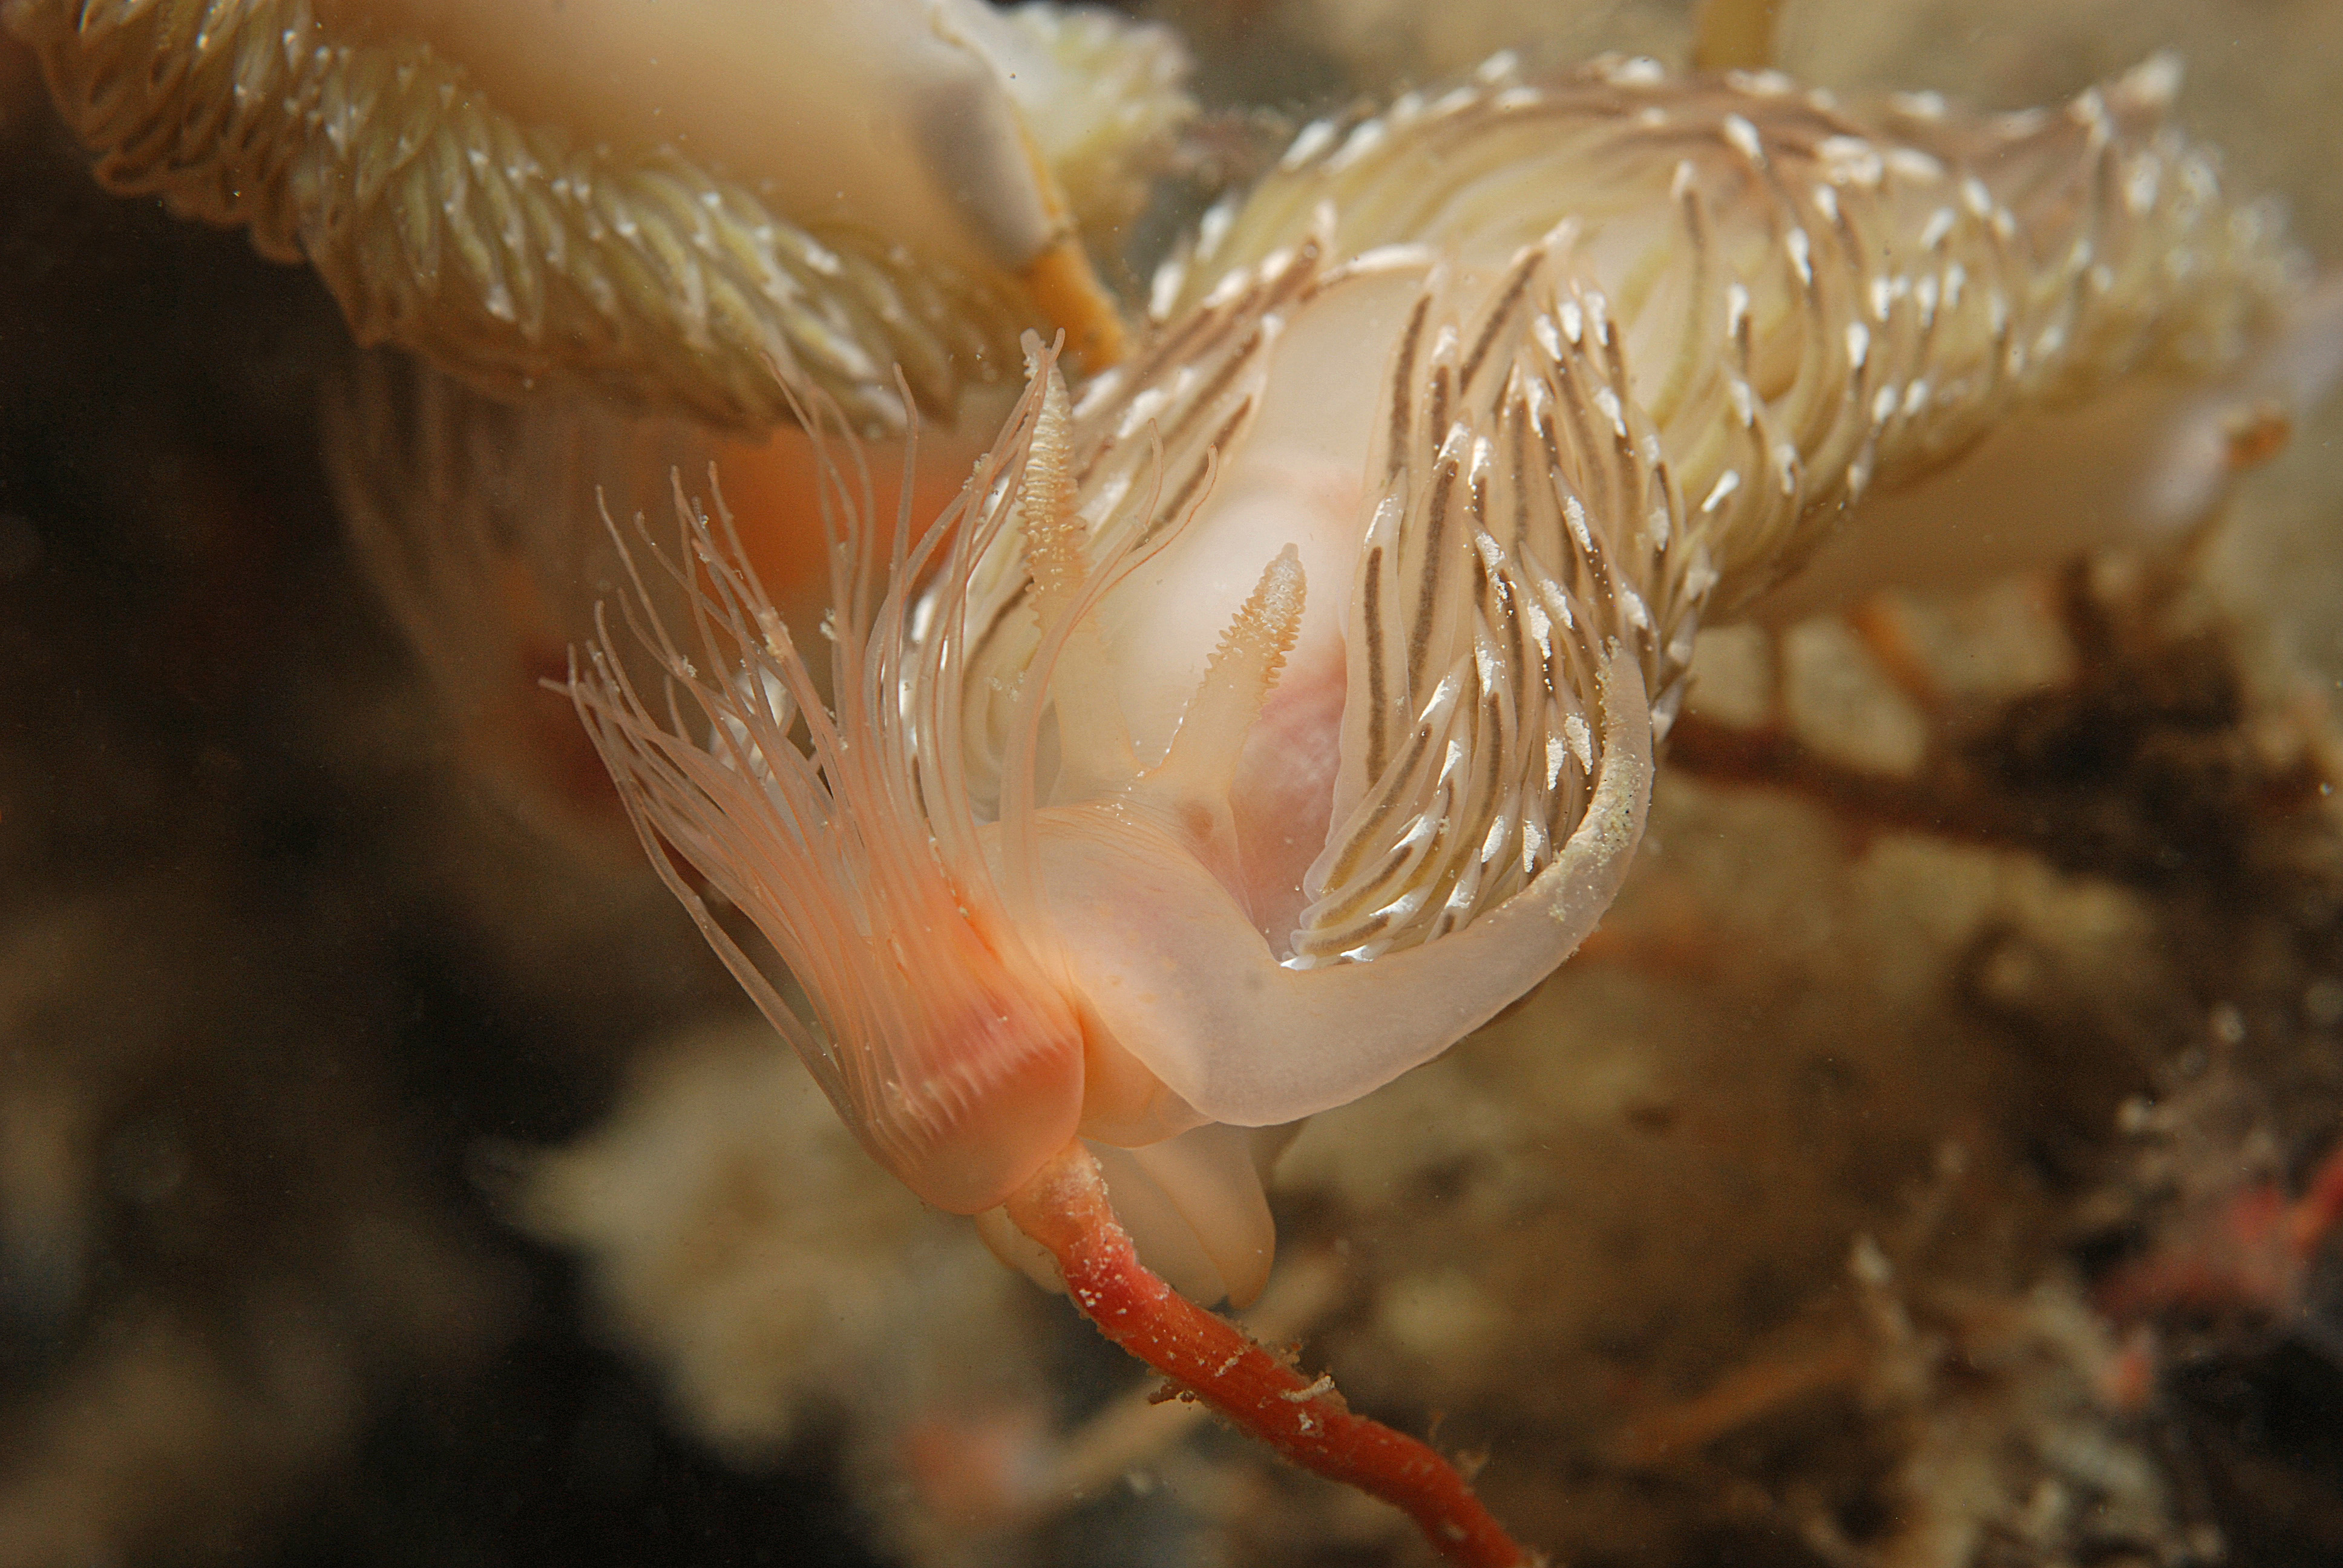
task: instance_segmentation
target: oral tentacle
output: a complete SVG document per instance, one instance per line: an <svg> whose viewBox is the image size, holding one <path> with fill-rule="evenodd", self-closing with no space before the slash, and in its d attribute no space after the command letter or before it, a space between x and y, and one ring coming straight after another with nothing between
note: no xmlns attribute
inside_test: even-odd
<svg viewBox="0 0 2343 1568"><path fill-rule="evenodd" d="M1053 365L1044 374L1033 358L1039 345L1029 344L1029 375L1042 376L1044 392L1028 453L1016 517L1031 586L1035 632L1046 638L1055 629L1063 641L1050 672L1049 690L1056 711L1061 791L1091 792L1109 782L1131 778L1139 769L1127 725L1106 678L1105 648L1095 618L1084 613L1084 589L1093 578L1087 528L1079 515L1069 397L1062 376Z"/></svg>
<svg viewBox="0 0 2343 1568"><path fill-rule="evenodd" d="M1146 775L1149 792L1208 801L1224 812L1244 744L1296 639L1306 599L1305 576L1295 547L1287 543L1264 569L1253 591L1230 623L1182 719L1164 760Z"/></svg>

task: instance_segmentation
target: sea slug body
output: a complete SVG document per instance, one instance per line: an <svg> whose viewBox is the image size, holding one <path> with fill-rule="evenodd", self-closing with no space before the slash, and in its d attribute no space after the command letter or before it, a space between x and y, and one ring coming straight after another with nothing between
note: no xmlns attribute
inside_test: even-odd
<svg viewBox="0 0 2343 1568"><path fill-rule="evenodd" d="M729 561L726 519L683 509L685 616L643 619L671 698L631 678L607 631L572 691L656 860L878 1157L930 1201L971 1212L1001 1201L1076 1133L1150 1161L1201 1160L1222 1175L1216 1197L1173 1203L1214 1258L1265 1256L1267 1218L1241 1128L1271 1128L1349 1101L1438 1053L1544 978L1594 926L1624 877L1700 622L1759 602L1875 491L1919 480L2035 408L2084 401L2135 377L2236 377L2304 307L2303 280L2272 232L2220 203L2204 162L2160 127L2171 72L2159 61L2054 115L1992 119L1834 103L1769 75L1677 82L1647 62L1609 60L1549 83L1484 77L1344 127L1311 126L1262 186L1217 213L1154 289L1157 326L1129 360L1071 395L1039 351L1026 399L953 510L924 536L844 518L828 708L754 581ZM801 1018L666 859L667 845L750 918L805 990Z"/></svg>

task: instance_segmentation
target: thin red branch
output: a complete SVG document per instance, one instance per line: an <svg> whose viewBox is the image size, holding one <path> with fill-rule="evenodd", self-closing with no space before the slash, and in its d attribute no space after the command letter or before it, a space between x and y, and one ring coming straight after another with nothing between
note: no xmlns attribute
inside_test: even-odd
<svg viewBox="0 0 2343 1568"><path fill-rule="evenodd" d="M1143 1265L1113 1211L1097 1161L1076 1141L1007 1201L1009 1218L1056 1258L1076 1305L1111 1340L1290 1461L1392 1503L1410 1514L1444 1558L1468 1568L1526 1568L1534 1560L1511 1539L1453 1465L1425 1444L1349 1411L1329 1378L1308 1382L1231 1323L1187 1301Z"/></svg>

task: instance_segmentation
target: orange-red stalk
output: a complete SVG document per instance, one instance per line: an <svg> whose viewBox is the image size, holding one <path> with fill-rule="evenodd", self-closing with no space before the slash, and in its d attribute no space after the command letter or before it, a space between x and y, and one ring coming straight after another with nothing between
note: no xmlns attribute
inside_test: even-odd
<svg viewBox="0 0 2343 1568"><path fill-rule="evenodd" d="M1349 1411L1328 1378L1309 1383L1232 1324L1182 1298L1139 1261L1132 1242L1114 1214L1098 1162L1078 1141L1048 1163L1006 1203L1011 1221L1055 1256L1075 1304L1113 1342L1292 1462L1392 1503L1410 1514L1443 1557L1466 1568L1527 1568L1534 1560L1513 1541L1453 1466L1428 1445Z"/></svg>

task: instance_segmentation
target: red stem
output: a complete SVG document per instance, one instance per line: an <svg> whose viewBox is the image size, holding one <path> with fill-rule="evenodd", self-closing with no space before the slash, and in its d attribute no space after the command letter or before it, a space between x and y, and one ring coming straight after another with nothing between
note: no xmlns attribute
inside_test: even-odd
<svg viewBox="0 0 2343 1568"><path fill-rule="evenodd" d="M1376 1422L1351 1413L1328 1377L1309 1383L1228 1322L1191 1303L1144 1266L1113 1211L1098 1163L1078 1140L1041 1169L1006 1205L1011 1221L1055 1256L1075 1304L1105 1335L1250 1434L1306 1469L1363 1491L1408 1513L1443 1557L1466 1568L1527 1568L1534 1561L1504 1531L1452 1465L1430 1447Z"/></svg>

